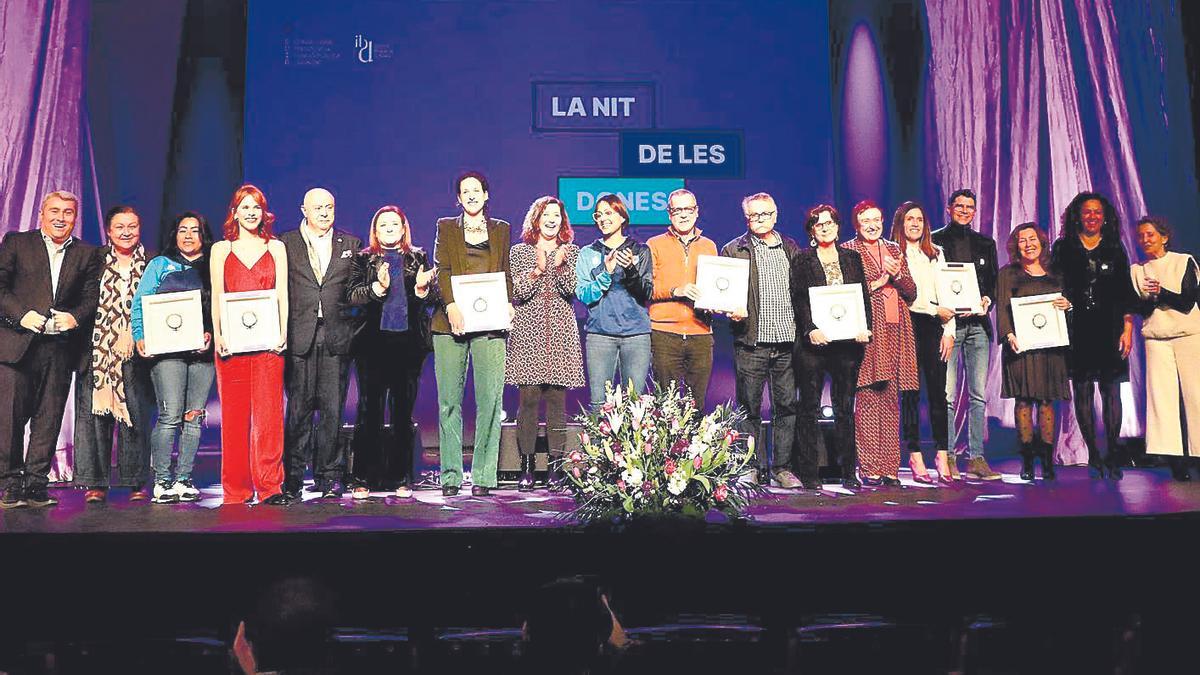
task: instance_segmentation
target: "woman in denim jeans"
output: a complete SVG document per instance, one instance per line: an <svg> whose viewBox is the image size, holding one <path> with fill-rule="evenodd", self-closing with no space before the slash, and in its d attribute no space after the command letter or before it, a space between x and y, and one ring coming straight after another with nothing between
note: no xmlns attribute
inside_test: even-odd
<svg viewBox="0 0 1200 675"><path fill-rule="evenodd" d="M156 504L199 500L200 492L193 483L191 475L200 439L201 426L214 379L214 365L210 349L212 332L210 306L211 283L207 257L213 240L206 219L198 213L187 211L176 217L173 226L163 232L161 255L150 260L134 300L131 313L134 339L139 353L146 356L141 305L142 296L200 289L201 295L205 347L197 352L170 354L152 361L151 375L158 403L158 420L151 434L151 465L155 481L153 500ZM174 477L171 471L171 454L178 436L178 458Z"/></svg>
<svg viewBox="0 0 1200 675"><path fill-rule="evenodd" d="M601 232L601 238L580 250L575 268L577 297L589 308L586 326L586 364L591 404L594 409L605 403L605 384L613 380L619 363L622 378L614 383L620 387L631 380L638 391L643 390L651 363L649 303L653 287L651 255L646 245L626 236L629 225L628 210L619 196L613 194L598 198L592 215Z"/></svg>

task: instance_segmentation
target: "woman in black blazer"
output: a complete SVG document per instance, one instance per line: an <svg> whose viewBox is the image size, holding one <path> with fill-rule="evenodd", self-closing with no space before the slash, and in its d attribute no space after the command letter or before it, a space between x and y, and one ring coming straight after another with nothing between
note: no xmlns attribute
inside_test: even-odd
<svg viewBox="0 0 1200 675"><path fill-rule="evenodd" d="M818 429L817 420L825 377L831 380L831 400L835 423L836 448L829 449L836 454L842 470L842 485L848 488L860 488L861 484L856 476L857 458L854 427L854 399L859 366L863 358L865 344L871 338L869 329L857 335L853 341L830 341L813 322L809 296L809 288L840 284L859 284L862 288L867 327L871 325L871 307L860 254L837 245L841 217L834 207L821 203L809 210L806 225L812 247L802 251L795 263L793 298L797 328L795 355L797 385L800 393L800 408L797 423L797 455L800 461L799 474L805 488L819 489L817 458Z"/></svg>
<svg viewBox="0 0 1200 675"><path fill-rule="evenodd" d="M372 490L394 490L398 498L412 497L411 480L414 446L412 413L424 363L432 347L428 307L436 295L430 292L437 268L426 269L427 257L424 251L412 245L410 224L400 207L388 205L379 209L372 219L368 248L355 257L347 292L350 305L364 307L362 323L354 344L359 393L357 421L353 441L352 496L357 499L367 498ZM389 405L392 440L385 448L381 438L385 400Z"/></svg>

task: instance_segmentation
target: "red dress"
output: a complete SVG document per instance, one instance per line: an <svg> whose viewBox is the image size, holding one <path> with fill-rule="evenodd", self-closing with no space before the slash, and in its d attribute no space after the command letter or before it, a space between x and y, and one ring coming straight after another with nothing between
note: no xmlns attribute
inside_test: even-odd
<svg viewBox="0 0 1200 675"><path fill-rule="evenodd" d="M281 355L267 351L216 358L216 378L222 413L221 426L222 455L221 476L225 504L244 503L257 492L260 501L280 493L284 477L282 462L283 446L283 380L284 360ZM249 269L231 250L224 263L223 282L225 292L235 292L274 289L276 272L274 258L268 250Z"/></svg>

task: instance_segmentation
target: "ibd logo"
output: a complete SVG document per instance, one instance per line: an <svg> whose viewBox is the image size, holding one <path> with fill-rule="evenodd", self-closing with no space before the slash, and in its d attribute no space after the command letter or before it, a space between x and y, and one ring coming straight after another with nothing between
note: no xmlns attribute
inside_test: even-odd
<svg viewBox="0 0 1200 675"><path fill-rule="evenodd" d="M367 39L361 34L355 35L355 47L357 50L357 59L362 63L372 63L374 60L374 44L373 40Z"/></svg>

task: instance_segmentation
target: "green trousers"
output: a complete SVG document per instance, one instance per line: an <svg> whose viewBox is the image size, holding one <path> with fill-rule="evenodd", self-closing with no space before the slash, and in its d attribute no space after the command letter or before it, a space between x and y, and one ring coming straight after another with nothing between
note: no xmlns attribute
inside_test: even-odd
<svg viewBox="0 0 1200 675"><path fill-rule="evenodd" d="M474 451L472 465L472 480L474 485L496 488L505 367L506 345L505 339L487 336L459 337L437 333L434 338L434 361L439 407L439 443L442 486L461 486L463 475L463 427L462 402L469 362L474 361L474 384L476 411Z"/></svg>

